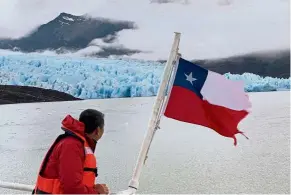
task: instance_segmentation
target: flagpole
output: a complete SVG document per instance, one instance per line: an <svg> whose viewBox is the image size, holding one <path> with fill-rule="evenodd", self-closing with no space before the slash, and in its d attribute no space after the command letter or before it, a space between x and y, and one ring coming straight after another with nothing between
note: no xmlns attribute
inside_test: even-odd
<svg viewBox="0 0 291 195"><path fill-rule="evenodd" d="M170 94L174 81L180 56L182 56L178 53L177 52L176 58L173 62L173 66L171 66L170 73L171 71L170 77L167 84L168 88L169 89L165 90L165 95L161 104L157 120L156 127L151 140L150 143L150 145L156 132L160 127L159 128L161 118L165 111L166 106L168 102L169 96L167 93ZM148 149L146 154L146 158L145 161L146 161L149 148Z"/></svg>
<svg viewBox="0 0 291 195"><path fill-rule="evenodd" d="M155 132L157 128L158 114L160 114L162 104L165 97L165 93L171 74L173 63L176 58L178 52L181 33L175 32L175 35L170 54L167 61L163 74L161 82L156 99L150 121L149 120L148 126L148 130L143 141L139 154L138 158L133 174L132 178L129 184L128 190L123 193L130 194L135 194L139 186L139 180L144 163L145 162L147 153L151 143L151 141Z"/></svg>
<svg viewBox="0 0 291 195"><path fill-rule="evenodd" d="M150 145L156 132L160 127L159 128L161 118L165 111L166 106L168 102L169 96L169 94L167 97L167 92L169 93L171 91L177 69L177 68L179 61L180 55L181 54L177 53L176 58L173 62L173 66L171 66L170 73L171 71L170 77L167 84L168 88L165 92L163 100L160 105L159 115L158 113L157 118L156 127L155 129L151 139L150 143ZM150 147L148 147L148 149L146 153L146 157L145 160L146 162L148 152ZM145 165L145 162L144 163Z"/></svg>

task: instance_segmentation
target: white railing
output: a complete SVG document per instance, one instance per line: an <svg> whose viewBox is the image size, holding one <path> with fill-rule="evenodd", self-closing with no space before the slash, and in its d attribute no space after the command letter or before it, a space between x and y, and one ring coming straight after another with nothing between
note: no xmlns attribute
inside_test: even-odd
<svg viewBox="0 0 291 195"><path fill-rule="evenodd" d="M31 194L32 190L33 192L34 186L30 185L15 183L10 182L6 182L0 181L0 187L3 188L17 190L30 192Z"/></svg>
<svg viewBox="0 0 291 195"><path fill-rule="evenodd" d="M25 191L31 193L32 193L32 192L34 188L34 186L30 185L22 184L18 183L6 182L0 181L0 188L12 189L13 190ZM121 191L116 193L110 193L111 195L115 194L113 195L132 195L136 193L132 190L128 189L128 190Z"/></svg>

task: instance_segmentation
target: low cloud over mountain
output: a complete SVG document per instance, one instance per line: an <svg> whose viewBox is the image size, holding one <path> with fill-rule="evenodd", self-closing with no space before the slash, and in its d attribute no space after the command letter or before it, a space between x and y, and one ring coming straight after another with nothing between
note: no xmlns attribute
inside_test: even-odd
<svg viewBox="0 0 291 195"><path fill-rule="evenodd" d="M88 16L76 16L66 13L62 13L51 21L38 27L35 31L25 36L18 39L4 39L0 40L0 48L3 49L26 52L32 52L48 50L56 50L57 53L62 53L70 51L75 51L86 48L94 39L100 39L103 43L103 45L98 45L91 44L91 47L97 46L94 50L87 55L106 57L113 54L120 55L129 55L140 52L139 50L134 50L125 48L121 45L113 47L107 43L113 43L117 38L117 33L123 30L133 30L137 28L135 23L128 21L124 21L110 20L102 18L92 18Z"/></svg>

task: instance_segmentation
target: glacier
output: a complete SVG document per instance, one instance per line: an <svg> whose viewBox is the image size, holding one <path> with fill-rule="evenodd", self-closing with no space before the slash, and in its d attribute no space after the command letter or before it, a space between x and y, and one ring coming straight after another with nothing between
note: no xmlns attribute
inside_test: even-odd
<svg viewBox="0 0 291 195"><path fill-rule="evenodd" d="M14 54L12 55L0 55L0 84L7 85L32 86L56 90L70 94L77 98L86 99L125 98L123 97L143 97L156 96L164 68L164 63L143 60L127 59L90 58L66 56L46 56L34 54ZM290 79L263 77L250 73L245 73L241 75L227 73L223 75L230 80L243 80L245 84L245 92L260 92L273 91L290 90Z"/></svg>

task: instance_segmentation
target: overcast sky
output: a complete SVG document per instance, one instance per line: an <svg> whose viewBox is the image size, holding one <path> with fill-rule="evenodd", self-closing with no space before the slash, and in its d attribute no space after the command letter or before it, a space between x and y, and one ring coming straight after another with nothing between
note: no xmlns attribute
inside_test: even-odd
<svg viewBox="0 0 291 195"><path fill-rule="evenodd" d="M180 46L180 51L184 57L195 58L205 58L220 57L249 52L263 50L278 49L289 48L289 29L290 25L289 14L289 0L229 0L232 4L225 6L219 5L227 0L188 0L189 4L178 3L164 4L150 4L148 0L0 0L0 37L18 37L23 35L39 25L47 22L53 19L61 12L66 12L77 15L87 14L109 18L135 21L140 29L136 31L124 31L120 33L119 43L129 48L153 51L153 53L135 55L134 57L149 59L164 59L168 57L173 38L173 32L176 31L182 32ZM180 3L184 0L178 0Z"/></svg>

